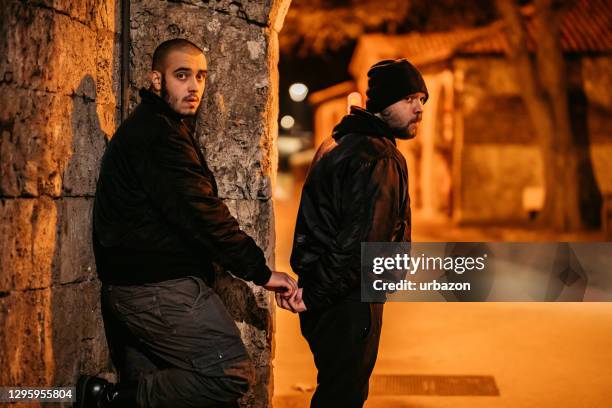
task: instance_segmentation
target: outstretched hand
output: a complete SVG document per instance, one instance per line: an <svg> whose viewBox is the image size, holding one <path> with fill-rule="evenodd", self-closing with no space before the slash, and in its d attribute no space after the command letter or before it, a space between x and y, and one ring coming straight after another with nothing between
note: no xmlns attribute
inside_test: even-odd
<svg viewBox="0 0 612 408"><path fill-rule="evenodd" d="M276 296L280 295L284 298L288 298L294 296L298 289L297 284L294 279L290 277L287 273L282 272L272 271L271 277L267 283L263 287L268 290L276 292Z"/></svg>

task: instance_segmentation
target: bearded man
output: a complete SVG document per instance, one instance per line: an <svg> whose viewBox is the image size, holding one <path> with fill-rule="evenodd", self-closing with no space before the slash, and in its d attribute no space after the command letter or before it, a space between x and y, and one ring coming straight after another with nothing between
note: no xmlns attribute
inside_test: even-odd
<svg viewBox="0 0 612 408"><path fill-rule="evenodd" d="M318 372L318 385L311 401L311 408L354 408L363 406L368 394L368 381L376 361L382 324L383 303L361 303L361 242L408 242L411 237L411 223L407 165L403 156L396 147L396 139L410 139L416 136L428 92L420 72L406 59L380 61L369 69L366 109L353 106L350 113L335 127L331 138L324 141L315 156L304 185L296 224L291 263L293 270L299 275L298 290L295 297L288 299L277 296L277 301L286 309L300 312L301 330L311 349Z"/></svg>
<svg viewBox="0 0 612 408"><path fill-rule="evenodd" d="M94 247L98 274L102 284L102 311L112 359L120 377L118 385L96 377L82 376L77 385L77 407L203 407L236 406L236 401L246 393L254 376L254 370L237 328L220 299L209 286L213 273L213 261L218 262L236 276L272 290L283 291L283 296L291 296L298 290L295 282L285 273L272 271L267 267L263 252L247 234L243 232L218 195L216 182L194 137L193 121L204 92L207 69L206 59L201 49L187 39L174 39L161 43L154 52L149 88L140 90L141 102L118 129L109 144L103 158L94 203Z"/></svg>

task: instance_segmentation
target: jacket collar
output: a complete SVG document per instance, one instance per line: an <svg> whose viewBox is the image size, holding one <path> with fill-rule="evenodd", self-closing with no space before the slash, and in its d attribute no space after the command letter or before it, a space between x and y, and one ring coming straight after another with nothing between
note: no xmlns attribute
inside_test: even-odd
<svg viewBox="0 0 612 408"><path fill-rule="evenodd" d="M366 110L356 106L352 106L349 114L344 117L339 124L335 127L332 135L337 142L347 134L363 134L388 140L396 146L395 136L392 130L381 118Z"/></svg>

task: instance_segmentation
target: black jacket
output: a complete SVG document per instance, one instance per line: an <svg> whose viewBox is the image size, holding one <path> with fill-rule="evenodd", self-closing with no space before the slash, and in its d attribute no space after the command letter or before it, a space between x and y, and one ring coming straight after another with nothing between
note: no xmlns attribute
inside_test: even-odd
<svg viewBox="0 0 612 408"><path fill-rule="evenodd" d="M304 288L303 298L308 310L314 310L326 307L346 296L359 296L360 274L361 242L401 242L410 241L411 227L407 166L404 158L398 150L391 130L382 120L365 110L353 107L350 114L344 117L334 130L333 137L324 141L315 156L304 185L296 225L291 262L292 269L299 275L299 285Z"/></svg>
<svg viewBox="0 0 612 408"><path fill-rule="evenodd" d="M135 110L120 126L111 140L103 157L94 203L94 247L98 274L102 282L116 284L144 284L193 275L209 279L212 275L212 261L217 261L237 276L261 285L267 282L271 274L262 252L251 238L240 230L238 223L218 196L216 183L194 138L192 129L187 121L171 109L167 103L155 94L143 89L140 94L142 100Z"/></svg>

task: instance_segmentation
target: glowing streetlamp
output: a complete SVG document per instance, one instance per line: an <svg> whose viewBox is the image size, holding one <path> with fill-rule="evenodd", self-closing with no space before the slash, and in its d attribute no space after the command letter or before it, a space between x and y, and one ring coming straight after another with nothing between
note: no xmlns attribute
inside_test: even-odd
<svg viewBox="0 0 612 408"><path fill-rule="evenodd" d="M360 93L358 92L351 92L347 97L347 110L349 114L350 112L351 106L356 105L354 106L362 107L362 97Z"/></svg>
<svg viewBox="0 0 612 408"><path fill-rule="evenodd" d="M308 88L305 84L301 83L295 83L290 86L289 90L289 94L291 99L296 102L300 102L304 100L308 94Z"/></svg>
<svg viewBox="0 0 612 408"><path fill-rule="evenodd" d="M294 118L293 117L289 115L286 115L281 118L280 123L281 127L287 130L291 129L294 126L295 122Z"/></svg>

